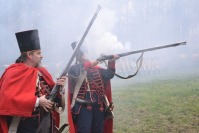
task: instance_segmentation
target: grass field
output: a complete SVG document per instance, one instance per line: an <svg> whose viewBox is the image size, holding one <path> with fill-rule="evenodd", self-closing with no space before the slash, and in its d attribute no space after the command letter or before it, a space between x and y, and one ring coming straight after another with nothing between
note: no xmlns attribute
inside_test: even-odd
<svg viewBox="0 0 199 133"><path fill-rule="evenodd" d="M113 99L115 107L114 110L115 117L114 120L114 133L199 133L199 74L192 74L187 76L183 75L160 78L157 78L153 80L140 82L141 79L136 80L136 78L128 81L126 80L120 81L124 84L113 84ZM67 118L62 116L62 124L63 122L63 118Z"/></svg>
<svg viewBox="0 0 199 133"><path fill-rule="evenodd" d="M114 110L115 115L114 122L114 133L199 133L199 76L195 75L190 76L181 76L173 78L157 80L151 82L130 84L127 85L122 88L118 88L113 91L113 99L115 107Z"/></svg>

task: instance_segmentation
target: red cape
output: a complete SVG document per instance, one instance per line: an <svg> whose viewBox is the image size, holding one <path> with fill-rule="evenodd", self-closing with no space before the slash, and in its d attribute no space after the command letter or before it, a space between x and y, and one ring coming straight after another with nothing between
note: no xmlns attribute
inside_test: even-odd
<svg viewBox="0 0 199 133"><path fill-rule="evenodd" d="M68 83L68 100L67 98L68 102L68 115L69 131L71 133L76 133L76 126L73 122L72 117L70 106L72 101L71 102L70 93L70 86L71 86L69 82ZM110 119L105 120L104 127L104 133L112 133L113 131L113 119L110 118ZM110 80L109 80L105 82L106 95L108 99L109 102L112 102L112 96L111 85ZM95 68L99 68L98 66Z"/></svg>
<svg viewBox="0 0 199 133"><path fill-rule="evenodd" d="M43 77L50 87L53 87L55 83L54 83L52 78L51 76L45 68L37 68L29 67L22 63L18 63L10 66L6 69L2 76L0 80L0 97L2 98L0 101L0 133L7 133L8 131L7 123L5 115L6 116L15 116L26 117L30 117L32 116L32 112L34 109L35 104L37 96L36 98L35 94L36 88L36 83L38 72L42 72L40 73L44 76ZM59 121L58 115L56 113L56 116L55 116L58 120ZM57 125L59 125L59 122L56 122Z"/></svg>

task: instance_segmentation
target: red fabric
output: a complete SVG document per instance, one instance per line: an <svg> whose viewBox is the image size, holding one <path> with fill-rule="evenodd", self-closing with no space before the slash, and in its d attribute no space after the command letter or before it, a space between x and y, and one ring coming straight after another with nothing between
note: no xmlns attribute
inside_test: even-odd
<svg viewBox="0 0 199 133"><path fill-rule="evenodd" d="M39 68L29 67L22 63L18 63L10 66L6 69L0 80L0 97L2 98L0 101L0 133L7 133L7 123L5 117L6 115L9 116L31 117L35 104L37 97L35 96L36 86L36 81L38 72L39 70L42 74L47 83L51 86L55 85L52 79L52 78L46 69L42 68L38 69Z"/></svg>
<svg viewBox="0 0 199 133"><path fill-rule="evenodd" d="M6 117L4 116L0 116L0 133L8 133L7 122Z"/></svg>
<svg viewBox="0 0 199 133"><path fill-rule="evenodd" d="M41 68L37 68L42 75L44 79L50 87L51 88L53 88L55 84L55 82L54 82L52 77L48 71L43 67L39 67ZM52 115L54 120L55 120L55 123L56 127L59 127L60 123L60 114L58 112L54 111L52 111Z"/></svg>
<svg viewBox="0 0 199 133"><path fill-rule="evenodd" d="M105 120L104 131L104 133L113 133L113 119L110 118L110 119ZM112 102L112 96L111 85L110 80L106 82L106 95L108 99L109 102Z"/></svg>
<svg viewBox="0 0 199 133"><path fill-rule="evenodd" d="M0 115L10 115L19 116L30 117L34 108L36 100L35 92L36 86L36 80L38 71L36 68L30 67L27 66L21 63L17 64L14 64L7 68L1 79L0 84L0 97L4 97L0 100Z"/></svg>
<svg viewBox="0 0 199 133"><path fill-rule="evenodd" d="M85 70L90 68L91 66L91 62L88 61L83 64L84 66L84 68Z"/></svg>
<svg viewBox="0 0 199 133"><path fill-rule="evenodd" d="M72 101L71 102L70 93L70 88L71 86L69 81L68 84L69 82L68 87L68 122L70 127L69 130L70 133L76 133L76 125L74 124L72 119L71 108L70 106ZM105 120L104 127L104 133L112 133L113 131L113 119L107 119L109 120ZM107 85L105 87L106 91L106 95L110 103L111 101L112 103L112 97L111 84L109 79L105 84ZM97 66L95 68L97 69L101 67Z"/></svg>
<svg viewBox="0 0 199 133"><path fill-rule="evenodd" d="M68 84L68 86L69 88L68 88L68 98L67 101L68 101L68 123L69 123L69 133L75 133L75 128L74 128L73 120L72 119L71 107L70 106L71 105L71 99L70 99L70 85ZM68 82L69 83L69 82Z"/></svg>
<svg viewBox="0 0 199 133"><path fill-rule="evenodd" d="M41 68L37 68L42 75L45 80L50 87L51 88L53 88L55 84L55 82L54 82L52 77L50 73L43 67L39 67Z"/></svg>

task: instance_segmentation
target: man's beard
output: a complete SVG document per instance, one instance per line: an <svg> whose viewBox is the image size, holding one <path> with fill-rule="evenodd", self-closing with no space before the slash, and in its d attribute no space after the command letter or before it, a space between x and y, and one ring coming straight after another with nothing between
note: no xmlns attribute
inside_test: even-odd
<svg viewBox="0 0 199 133"><path fill-rule="evenodd" d="M35 66L38 67L42 67L42 62L41 61Z"/></svg>

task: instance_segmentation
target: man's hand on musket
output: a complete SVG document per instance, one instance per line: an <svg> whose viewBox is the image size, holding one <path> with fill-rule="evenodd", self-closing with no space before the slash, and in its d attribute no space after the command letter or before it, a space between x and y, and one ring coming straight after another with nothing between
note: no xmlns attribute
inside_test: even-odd
<svg viewBox="0 0 199 133"><path fill-rule="evenodd" d="M58 78L56 84L61 85L63 88L66 84L66 78L68 77L64 76L60 77L62 78Z"/></svg>
<svg viewBox="0 0 199 133"><path fill-rule="evenodd" d="M40 97L39 98L39 106L45 110L46 112L50 112L48 111L53 109L53 105L54 103L49 100L48 101L45 97L47 96L44 95Z"/></svg>
<svg viewBox="0 0 199 133"><path fill-rule="evenodd" d="M120 58L120 56L116 54L112 56L114 57L108 61L114 61ZM91 65L91 67L95 66L100 62L97 60L93 60L95 61L90 61Z"/></svg>
<svg viewBox="0 0 199 133"><path fill-rule="evenodd" d="M120 56L116 54L114 56L113 54L113 58L109 61L114 61L120 58Z"/></svg>
<svg viewBox="0 0 199 133"><path fill-rule="evenodd" d="M54 102L50 102L52 101L46 99L45 97L47 96L44 95L40 97L39 100L39 106L43 108L46 112L50 112L48 111L53 110L54 106ZM63 89L64 85L65 87L66 81L66 76L64 76L58 79L57 80L56 84L61 85Z"/></svg>

